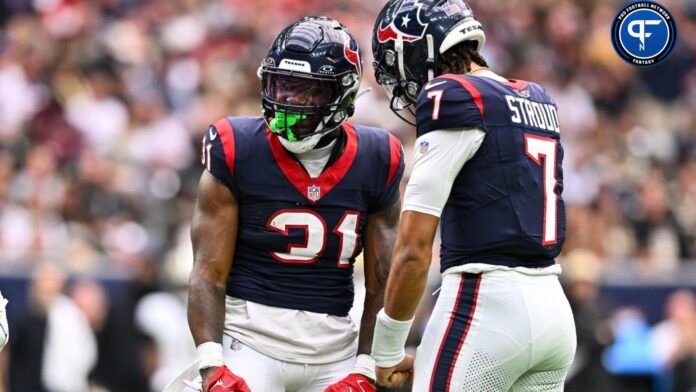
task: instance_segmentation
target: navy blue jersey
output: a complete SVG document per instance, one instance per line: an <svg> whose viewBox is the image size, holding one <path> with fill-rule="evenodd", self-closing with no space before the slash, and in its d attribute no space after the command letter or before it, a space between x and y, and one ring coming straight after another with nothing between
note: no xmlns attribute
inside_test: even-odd
<svg viewBox="0 0 696 392"><path fill-rule="evenodd" d="M345 146L341 154L317 178L312 179L302 166L282 146L277 136L271 133L261 117L231 117L215 122L204 139L203 162L207 170L230 189L239 205L239 227L233 263L227 283L227 295L270 306L343 316L347 315L353 303L353 263L363 246L362 236L367 216L392 207L399 199L399 183L404 170L402 149L398 139L384 130L356 125L344 124Z"/></svg>
<svg viewBox="0 0 696 392"><path fill-rule="evenodd" d="M456 178L441 217L441 267L443 271L451 267L469 263L485 263L508 266L541 267L552 265L562 246L565 236L565 209L561 195L563 186L562 163L563 156L556 105L547 92L538 84L519 81L500 82L489 78L467 75L455 75L447 74L432 80L423 90L417 102L417 132L419 137L432 131L456 128L479 128L486 134L478 151L463 167Z"/></svg>

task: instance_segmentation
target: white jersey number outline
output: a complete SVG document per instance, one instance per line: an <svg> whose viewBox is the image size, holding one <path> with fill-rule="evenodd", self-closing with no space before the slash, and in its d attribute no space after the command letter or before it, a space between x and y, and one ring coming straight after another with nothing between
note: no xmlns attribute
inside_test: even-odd
<svg viewBox="0 0 696 392"><path fill-rule="evenodd" d="M427 93L427 99L433 99L433 111L431 116L432 120L439 120L441 101L444 90L435 90Z"/></svg>
<svg viewBox="0 0 696 392"><path fill-rule="evenodd" d="M557 204L558 198L555 192L556 187L558 183L556 179L556 162L557 140L550 138L525 133L525 149L526 155L542 168L544 182L543 185L544 199L542 241L543 246L555 244L557 241Z"/></svg>
<svg viewBox="0 0 696 392"><path fill-rule="evenodd" d="M267 227L272 230L288 236L290 229L305 229L305 240L303 244L288 244L287 252L270 252L273 258L284 263L299 264L307 264L315 262L323 255L327 241L328 230L325 222L320 215L311 210L281 210L276 213L268 220ZM356 251L358 237L359 211L346 211L333 231L339 238L340 253L338 257L338 267L345 268L350 267L350 259Z"/></svg>

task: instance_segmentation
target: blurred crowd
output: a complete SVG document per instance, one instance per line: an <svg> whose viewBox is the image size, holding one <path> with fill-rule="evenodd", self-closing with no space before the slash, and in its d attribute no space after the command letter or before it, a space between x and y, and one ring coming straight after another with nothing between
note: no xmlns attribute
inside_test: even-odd
<svg viewBox="0 0 696 392"><path fill-rule="evenodd" d="M190 358L191 341L185 322L185 286L192 256L187 232L198 178L200 141L209 123L226 115L260 115L259 82L255 72L277 32L303 15L327 15L340 20L359 38L366 68L362 87L374 90L360 99L354 121L386 128L401 138L410 159L415 132L389 112L385 95L373 80L370 51L372 24L384 2L369 0L88 0L3 0L0 7L0 272L31 275L26 313L17 318L1 379L13 390L82 390L88 382L110 391L158 389ZM583 391L588 379L599 384L595 390L619 390L607 371L622 371L620 333L635 334L641 311L629 308L607 315L597 299L601 275L629 270L643 277L670 274L696 257L696 3L688 0L666 1L677 21L680 34L676 49L666 64L644 70L624 64L612 49L608 29L621 2L598 0L471 0L471 5L489 37L483 54L496 72L507 77L540 82L558 103L564 148L564 198L567 204L568 236L562 258L568 272L567 288L578 322L580 364L568 385ZM685 391L696 387L696 380L680 374L696 374L696 303L692 290L674 292L665 306L665 320L655 326L643 325L644 337L661 348L648 352L649 372L675 371L664 384ZM110 297L99 277L120 276L132 283L117 301ZM62 355L60 334L84 342L71 358ZM58 311L74 319L52 324L51 314Z"/></svg>

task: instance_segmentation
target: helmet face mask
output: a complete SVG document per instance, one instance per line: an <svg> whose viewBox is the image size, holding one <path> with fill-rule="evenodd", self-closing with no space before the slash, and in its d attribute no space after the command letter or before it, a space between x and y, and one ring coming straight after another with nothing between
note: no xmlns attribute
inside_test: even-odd
<svg viewBox="0 0 696 392"><path fill-rule="evenodd" d="M271 131L278 134L286 148L295 144L303 146L296 148L289 148L292 152L305 151L314 147L322 136L340 127L354 112L354 104L360 84L362 68L362 61L356 41L344 26L334 20L323 17L306 17L283 30L273 43L268 55L262 63L258 73L262 81L262 104L265 118Z"/></svg>
<svg viewBox="0 0 696 392"><path fill-rule="evenodd" d="M263 81L263 97L269 103L276 114L271 122L271 130L280 134L290 141L299 140L315 132L326 128L325 117L330 116L337 106L336 102L338 98L338 87L334 80L326 80L311 78L298 74L271 71Z"/></svg>
<svg viewBox="0 0 696 392"><path fill-rule="evenodd" d="M415 104L417 97L408 93L409 90L414 91L414 84L411 82L405 82L397 77L390 74L383 70L378 70L379 65L375 61L374 66L376 70L376 77L377 81L385 91L390 100L390 108L399 118L415 127L414 121L403 115L403 111L409 112L411 117L415 117Z"/></svg>

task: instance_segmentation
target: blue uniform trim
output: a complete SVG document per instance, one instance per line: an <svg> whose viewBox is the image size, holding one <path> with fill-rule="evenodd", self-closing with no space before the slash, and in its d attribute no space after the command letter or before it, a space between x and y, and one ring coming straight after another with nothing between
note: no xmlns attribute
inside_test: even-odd
<svg viewBox="0 0 696 392"><path fill-rule="evenodd" d="M476 274L466 273L462 275L456 301L453 309L447 329L444 335L435 361L431 380L430 391L445 392L449 390L456 362L462 347L464 344L472 323L476 307L479 289L481 281L481 274Z"/></svg>

